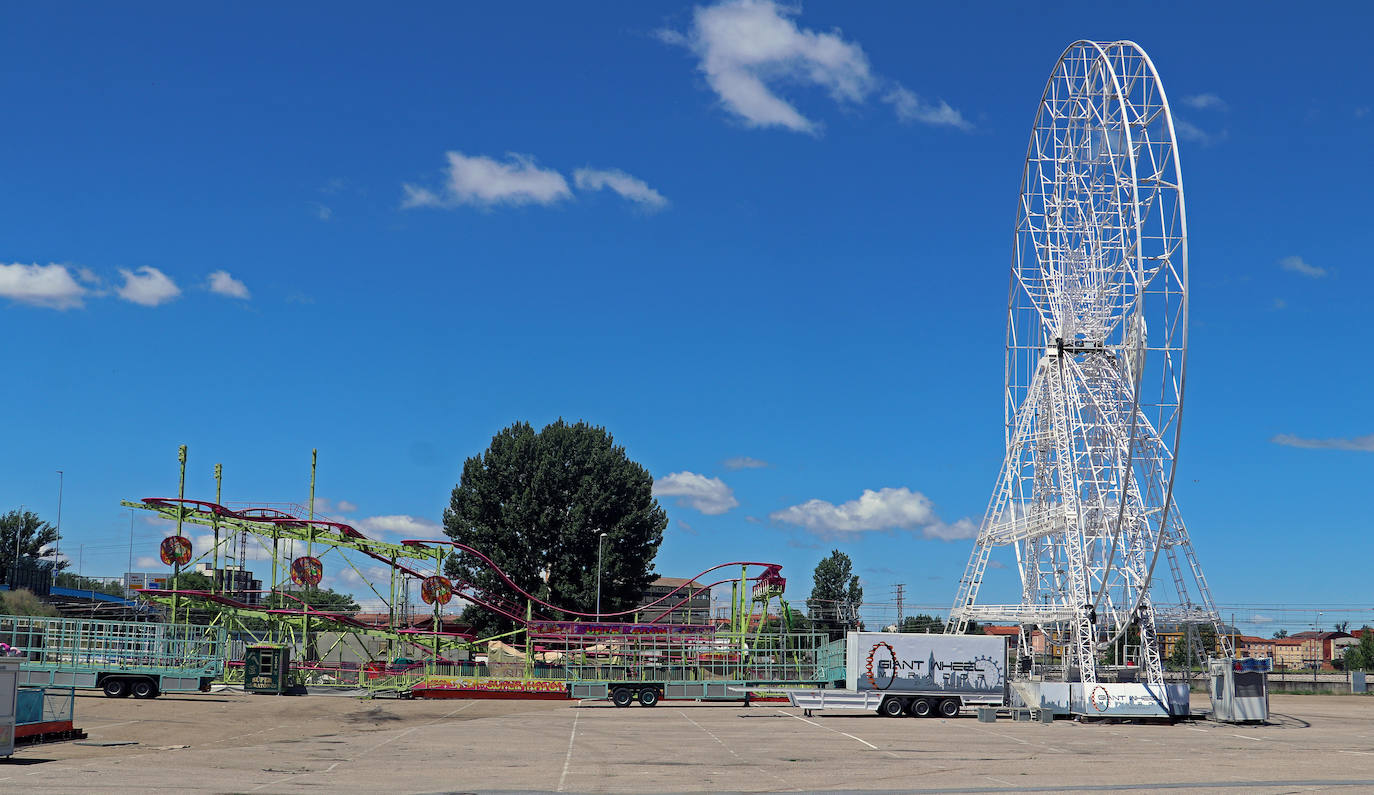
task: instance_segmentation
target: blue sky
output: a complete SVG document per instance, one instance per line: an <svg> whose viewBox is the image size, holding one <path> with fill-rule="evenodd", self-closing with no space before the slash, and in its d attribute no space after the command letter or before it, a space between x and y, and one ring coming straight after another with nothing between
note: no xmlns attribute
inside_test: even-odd
<svg viewBox="0 0 1374 795"><path fill-rule="evenodd" d="M64 543L88 574L119 575L128 565L129 516L118 500L175 493L177 444L190 445L189 495L213 496L212 464L225 464L226 499L305 502L310 448L320 448L320 492L335 514L390 539L428 531L439 519L462 462L511 421L587 420L604 426L663 483L671 523L657 569L682 577L731 558L778 561L802 600L815 562L833 546L850 553L874 601L906 582L909 604L948 605L971 547L958 522L981 517L1000 463L1003 317L1018 181L1036 101L1059 52L1076 38L1135 39L1152 55L1174 105L1187 190L1192 272L1192 342L1178 496L1215 597L1265 627L1290 615L1264 605L1365 605L1354 621L1374 620L1367 578L1348 564L1374 551L1366 497L1374 463L1368 352L1374 119L1363 6L1296 15L1242 5L979 7L597 3L487 6L247 5L30 6L10 9L0 40L11 64L0 76L8 111L1 154L0 325L9 372L0 504L56 516L58 469L65 471ZM881 508L841 527L825 507L859 500L867 489L885 495ZM134 558L154 556L162 528L136 521ZM1009 569L988 580L986 598L1016 600Z"/></svg>

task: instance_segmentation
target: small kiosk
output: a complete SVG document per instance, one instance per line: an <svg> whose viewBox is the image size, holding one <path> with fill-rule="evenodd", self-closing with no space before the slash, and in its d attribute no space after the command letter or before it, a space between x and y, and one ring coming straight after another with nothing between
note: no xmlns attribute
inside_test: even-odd
<svg viewBox="0 0 1374 795"><path fill-rule="evenodd" d="M263 644L246 647L244 655L244 688L248 693L285 695L292 684L290 680L290 648L282 645Z"/></svg>
<svg viewBox="0 0 1374 795"><path fill-rule="evenodd" d="M1272 669L1272 660L1268 658L1224 658L1209 660L1208 668L1213 720L1226 723L1265 722L1268 718L1268 700L1267 675Z"/></svg>

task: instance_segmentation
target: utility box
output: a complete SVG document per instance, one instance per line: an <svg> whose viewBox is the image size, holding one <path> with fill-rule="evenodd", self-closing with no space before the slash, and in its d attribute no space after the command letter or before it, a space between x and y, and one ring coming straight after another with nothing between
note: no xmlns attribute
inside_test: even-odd
<svg viewBox="0 0 1374 795"><path fill-rule="evenodd" d="M9 757L14 753L17 716L17 701L19 670L22 658L12 657L0 657L0 756Z"/></svg>
<svg viewBox="0 0 1374 795"><path fill-rule="evenodd" d="M1208 667L1213 719L1220 722L1234 723L1251 722L1265 722L1268 718L1268 700L1267 675L1272 669L1272 660L1267 658L1223 658L1209 660Z"/></svg>
<svg viewBox="0 0 1374 795"><path fill-rule="evenodd" d="M246 647L244 655L244 688L248 693L284 695L292 684L290 680L290 650L287 646L263 644Z"/></svg>

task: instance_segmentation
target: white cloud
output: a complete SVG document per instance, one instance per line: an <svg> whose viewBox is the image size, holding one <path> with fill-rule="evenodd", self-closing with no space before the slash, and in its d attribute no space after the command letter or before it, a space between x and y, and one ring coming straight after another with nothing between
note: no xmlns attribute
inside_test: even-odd
<svg viewBox="0 0 1374 795"><path fill-rule="evenodd" d="M210 291L224 296L246 300L250 298L250 294L245 284L224 270L216 270L209 275L207 285Z"/></svg>
<svg viewBox="0 0 1374 795"><path fill-rule="evenodd" d="M347 523L366 533L390 533L405 539L420 539L443 540L447 538L440 523L409 515L382 515L347 521Z"/></svg>
<svg viewBox="0 0 1374 795"><path fill-rule="evenodd" d="M167 567L161 562L160 558L153 556L141 556L136 559L135 563L136 569L140 571L159 570Z"/></svg>
<svg viewBox="0 0 1374 795"><path fill-rule="evenodd" d="M608 188L624 198L651 209L660 209L667 206L668 200L640 179L616 169L604 170L583 168L574 171L574 184L580 190L599 190Z"/></svg>
<svg viewBox="0 0 1374 795"><path fill-rule="evenodd" d="M532 156L509 152L505 162L482 156L468 156L456 151L445 153L448 160L447 180L439 192L408 184L402 186L406 194L401 208L428 207L450 207L464 204L482 206L540 204L547 205L571 197L571 192L566 180L559 172L538 167Z"/></svg>
<svg viewBox="0 0 1374 795"><path fill-rule="evenodd" d="M1285 270L1298 273L1313 278L1320 278L1328 275L1328 271L1324 268L1312 265L1305 262L1300 256L1288 256L1279 260L1280 267Z"/></svg>
<svg viewBox="0 0 1374 795"><path fill-rule="evenodd" d="M974 126L964 118L961 113L942 100L937 104L932 104L922 101L919 96L902 86L898 85L883 96L884 101L892 105L899 120L905 122L918 122L938 126L949 126L964 130L971 130Z"/></svg>
<svg viewBox="0 0 1374 795"><path fill-rule="evenodd" d="M15 263L11 264L0 264L0 296L31 305L62 310L82 307L89 291L78 282L77 278L96 278L88 269L76 270L76 279L66 266L55 264L44 265Z"/></svg>
<svg viewBox="0 0 1374 795"><path fill-rule="evenodd" d="M655 480L653 490L654 496L667 497L679 497L678 503L687 505L707 515L715 515L722 514L739 505L731 488L718 478L709 478L703 475L687 471L670 474Z"/></svg>
<svg viewBox="0 0 1374 795"><path fill-rule="evenodd" d="M1182 140L1191 141L1205 147L1227 140L1228 133L1225 129L1218 133L1209 132L1188 121L1174 116L1174 123L1175 131Z"/></svg>
<svg viewBox="0 0 1374 795"><path fill-rule="evenodd" d="M309 202L316 216L319 220L326 221L330 220L332 217L332 209L328 206L318 202Z"/></svg>
<svg viewBox="0 0 1374 795"><path fill-rule="evenodd" d="M1185 97L1183 99L1184 104L1196 109L1202 110L1211 109L1224 110L1228 109L1227 103L1214 93L1204 93L1202 94Z"/></svg>
<svg viewBox="0 0 1374 795"><path fill-rule="evenodd" d="M315 508L316 514L351 513L357 511L357 505L347 500L333 500L329 498L320 496L316 496L315 501Z"/></svg>
<svg viewBox="0 0 1374 795"><path fill-rule="evenodd" d="M119 297L136 304L153 307L180 297L181 291L173 281L158 269L144 265L135 272L122 268L118 271L124 279L124 285L116 290Z"/></svg>
<svg viewBox="0 0 1374 795"><path fill-rule="evenodd" d="M1353 451L1374 452L1374 434L1345 438L1338 438L1316 439L1299 437L1291 434L1280 434L1270 438L1271 442L1282 445L1310 449L1328 449Z"/></svg>
<svg viewBox="0 0 1374 795"><path fill-rule="evenodd" d="M859 45L845 40L838 30L826 33L799 28L792 18L800 11L768 0L726 0L715 5L696 8L691 28L685 33L660 31L662 41L690 49L699 58L698 67L726 109L753 127L781 127L798 132L817 134L821 125L803 115L792 102L776 93L778 86L788 84L823 88L836 103L861 104L885 82L873 74L866 55ZM907 120L961 126L962 117L949 106L922 106L916 101Z"/></svg>
<svg viewBox="0 0 1374 795"><path fill-rule="evenodd" d="M978 528L968 517L948 525L934 512L932 501L923 494L904 488L865 489L860 497L837 506L827 501L815 499L769 514L773 520L798 526L823 536L857 532L898 529L919 530L925 537L946 540L976 537Z"/></svg>
<svg viewBox="0 0 1374 795"><path fill-rule="evenodd" d="M748 456L739 456L726 459L723 464L727 469L734 470L760 468L767 468L771 466L769 462Z"/></svg>
<svg viewBox="0 0 1374 795"><path fill-rule="evenodd" d="M1267 623L1271 623L1276 620L1272 617L1258 614L1251 616L1248 623L1260 624Z"/></svg>
<svg viewBox="0 0 1374 795"><path fill-rule="evenodd" d="M995 569L1005 569L1007 568L1005 564L999 561L995 560L989 560L987 563L987 567Z"/></svg>

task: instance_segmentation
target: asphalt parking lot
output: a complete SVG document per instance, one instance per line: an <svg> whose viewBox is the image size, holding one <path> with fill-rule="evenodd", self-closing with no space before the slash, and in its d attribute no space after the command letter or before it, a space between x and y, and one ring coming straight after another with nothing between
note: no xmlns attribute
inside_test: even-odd
<svg viewBox="0 0 1374 795"><path fill-rule="evenodd" d="M53 744L21 748L9 763L0 762L0 791L63 792L175 791L180 792L392 792L495 791L629 792L872 790L993 792L1004 791L1150 791L1231 792L1374 791L1374 699L1354 696L1272 696L1270 726L1230 726L1199 722L1164 725L981 723L971 717L952 719L882 718L871 714L823 712L806 719L800 711L765 703L752 706L664 702L657 707L617 709L603 702L361 700L335 696L285 697L208 694L140 701L78 696L75 716L93 742L132 743L119 745Z"/></svg>

